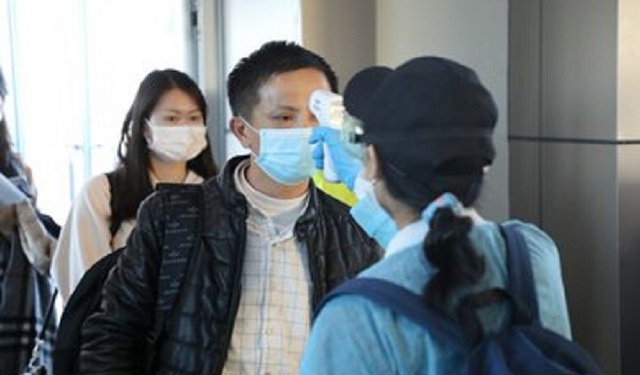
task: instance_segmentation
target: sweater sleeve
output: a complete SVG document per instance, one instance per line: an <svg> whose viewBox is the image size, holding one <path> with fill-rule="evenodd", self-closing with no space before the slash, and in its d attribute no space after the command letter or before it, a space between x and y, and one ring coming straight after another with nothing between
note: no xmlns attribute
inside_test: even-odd
<svg viewBox="0 0 640 375"><path fill-rule="evenodd" d="M154 194L143 203L138 213L138 224L129 237L125 249L107 278L103 288L103 298L99 311L91 315L85 322L82 328L82 342L80 360L81 373L100 374L141 374L146 363L148 338L154 324L157 293L157 285L161 248L162 226L163 210L160 197Z"/></svg>
<svg viewBox="0 0 640 375"><path fill-rule="evenodd" d="M85 184L75 200L60 235L52 261L51 274L58 287L62 299L66 303L85 272L100 259L111 252L111 234L109 228L109 222L111 214L110 205L110 191L106 175L99 175L94 177Z"/></svg>

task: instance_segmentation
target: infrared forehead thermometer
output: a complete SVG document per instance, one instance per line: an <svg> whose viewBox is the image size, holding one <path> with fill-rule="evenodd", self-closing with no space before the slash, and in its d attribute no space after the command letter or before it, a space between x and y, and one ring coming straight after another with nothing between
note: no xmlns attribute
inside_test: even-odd
<svg viewBox="0 0 640 375"><path fill-rule="evenodd" d="M312 92L309 99L309 108L319 121L321 126L328 126L338 130L341 128L345 110L342 96L325 89L319 89Z"/></svg>
<svg viewBox="0 0 640 375"><path fill-rule="evenodd" d="M311 111L317 118L321 126L329 127L337 130L341 130L344 117L345 110L342 96L325 89L319 89L312 92L309 99L309 107ZM323 171L325 180L332 182L339 182L330 153L328 146L324 144L324 167Z"/></svg>

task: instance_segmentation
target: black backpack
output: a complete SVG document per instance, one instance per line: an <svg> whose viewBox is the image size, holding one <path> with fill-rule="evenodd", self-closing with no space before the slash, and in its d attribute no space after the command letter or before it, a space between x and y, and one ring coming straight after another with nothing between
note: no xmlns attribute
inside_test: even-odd
<svg viewBox="0 0 640 375"><path fill-rule="evenodd" d="M604 374L590 355L576 343L565 338L543 327L540 322L529 254L522 234L511 225L501 225L501 232L507 243L507 261L509 280L506 289L493 288L464 298L458 313L463 314L471 324L466 327L462 327L451 319L427 307L420 296L405 288L385 280L373 278L358 278L345 282L325 297L316 314L328 300L342 294L355 294L360 295L411 319L425 328L432 334L445 340L451 349L464 354L466 359L464 375L540 375L544 374L563 375L600 375ZM485 334L475 314L475 310L486 305L506 300L512 303L512 322L497 333Z"/></svg>
<svg viewBox="0 0 640 375"><path fill-rule="evenodd" d="M159 184L156 191L165 200L165 244L159 273L157 310L160 315L156 317L154 337L158 336L164 327L164 323L171 312L181 288L183 278L186 273L192 249L197 248L200 240L201 226L200 214L203 202L201 185ZM79 359L82 343L81 334L82 326L88 317L99 310L103 298L102 293L103 286L111 270L115 265L124 248L120 248L99 260L84 274L65 307L58 326L56 343L53 353L53 374L62 375L80 374Z"/></svg>

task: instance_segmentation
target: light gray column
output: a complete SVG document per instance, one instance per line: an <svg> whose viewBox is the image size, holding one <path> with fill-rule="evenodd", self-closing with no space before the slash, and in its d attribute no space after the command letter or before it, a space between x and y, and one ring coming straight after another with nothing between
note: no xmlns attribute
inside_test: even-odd
<svg viewBox="0 0 640 375"><path fill-rule="evenodd" d="M556 240L561 254L574 337L597 358L607 374L636 374L640 364L639 292L632 290L639 284L640 248L640 221L637 214L640 210L640 133L638 127L638 60L631 52L639 46L633 37L639 7L630 0L611 1L589 0L529 0L510 2L509 93L510 204L513 216L536 222Z"/></svg>
<svg viewBox="0 0 640 375"><path fill-rule="evenodd" d="M375 44L376 36L375 21L376 9L375 2L371 0L325 0L321 1L313 0L301 0L302 7L303 45L308 48L322 55L332 66L339 78L340 91L342 91L350 78L361 69L375 64Z"/></svg>
<svg viewBox="0 0 640 375"><path fill-rule="evenodd" d="M508 215L507 184L508 154L506 137L507 101L507 0L484 0L480 1L460 0L348 0L328 0L324 1L302 0L303 28L303 40L305 45L326 57L336 70L343 86L354 73L365 67L376 64L394 67L413 57L428 55L448 57L474 68L483 82L493 94L500 113L494 137L498 155L487 178L478 207L483 215L494 220L504 220Z"/></svg>

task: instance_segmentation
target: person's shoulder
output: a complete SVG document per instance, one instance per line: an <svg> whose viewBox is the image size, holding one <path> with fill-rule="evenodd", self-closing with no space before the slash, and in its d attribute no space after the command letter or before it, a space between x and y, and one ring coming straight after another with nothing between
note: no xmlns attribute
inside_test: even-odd
<svg viewBox="0 0 640 375"><path fill-rule="evenodd" d="M555 244L552 238L545 232L536 225L532 223L530 223L515 219L504 221L503 225L511 226L518 230L524 237L527 244L531 246L542 247L551 247L555 248Z"/></svg>
<svg viewBox="0 0 640 375"><path fill-rule="evenodd" d="M165 205L181 206L181 202L187 201L192 202L199 200L203 203L207 201L215 200L215 197L219 195L221 189L215 178L209 178L201 184L167 183L160 183L156 185L156 190L147 197L143 202L143 206L153 207L153 209L163 209Z"/></svg>
<svg viewBox="0 0 640 375"><path fill-rule="evenodd" d="M107 174L105 173L101 173L93 176L88 179L83 186L83 189L95 189L98 187L105 187L103 186L109 187L109 183L108 181Z"/></svg>
<svg viewBox="0 0 640 375"><path fill-rule="evenodd" d="M222 175L218 175L212 176L205 179L204 180L201 185L205 191L210 190L220 190L222 185Z"/></svg>
<svg viewBox="0 0 640 375"><path fill-rule="evenodd" d="M367 238L369 237L352 216L350 211L351 207L334 197L321 190L316 187L313 187L316 196L315 203L318 207L317 208L322 218L338 222L340 226L351 227L355 228L358 231L363 233Z"/></svg>
<svg viewBox="0 0 640 375"><path fill-rule="evenodd" d="M349 211L350 207L342 201L322 190L316 186L310 184L310 188L314 190L318 200L318 204L322 205L324 210L327 210L331 212L349 215Z"/></svg>
<svg viewBox="0 0 640 375"><path fill-rule="evenodd" d="M393 254L385 257L380 261L374 264L359 274L359 277L367 277L387 280L404 287L418 294L420 294L426 280L430 279L435 271L431 265L427 261L422 248L422 243L403 249Z"/></svg>
<svg viewBox="0 0 640 375"><path fill-rule="evenodd" d="M79 192L79 197L93 201L99 200L110 199L111 191L109 183L106 174L102 173L102 174L95 175L88 179L82 187Z"/></svg>
<svg viewBox="0 0 640 375"><path fill-rule="evenodd" d="M511 219L502 223L503 226L508 226L516 230L522 235L534 263L541 262L557 262L559 257L558 250L554 241L546 232L534 224L515 219ZM504 247L504 239L500 232L499 226L492 222L486 222L482 224L474 226L474 243L479 244L487 251L493 251Z"/></svg>
<svg viewBox="0 0 640 375"><path fill-rule="evenodd" d="M352 191L348 189L346 185L342 183L332 183L326 180L323 175L322 171L317 171L312 177L312 181L313 185L321 191L350 207L354 205L357 201L357 197Z"/></svg>
<svg viewBox="0 0 640 375"><path fill-rule="evenodd" d="M542 244L548 244L553 245L553 241L550 236L536 225L532 223L526 222L516 219L510 219L500 223L489 221L484 221L474 223L471 235L476 241L497 241L498 239L502 240L502 236L500 232L500 226L513 228L523 235L527 243Z"/></svg>

